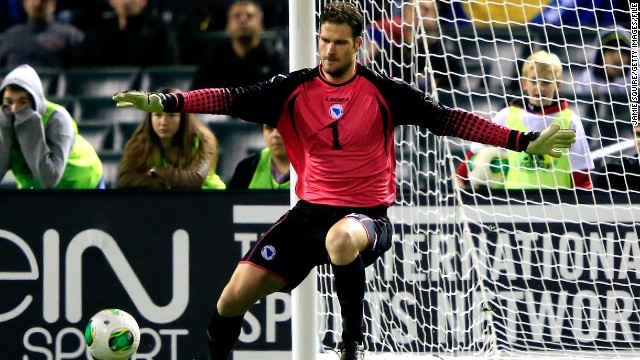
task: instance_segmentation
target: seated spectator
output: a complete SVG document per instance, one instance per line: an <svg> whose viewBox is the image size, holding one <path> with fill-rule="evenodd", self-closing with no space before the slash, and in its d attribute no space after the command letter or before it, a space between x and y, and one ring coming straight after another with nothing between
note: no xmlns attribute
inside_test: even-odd
<svg viewBox="0 0 640 360"><path fill-rule="evenodd" d="M594 165L580 118L569 108L567 100L559 97L558 91L562 85L562 64L556 55L540 50L528 57L522 68L522 86L527 96L512 101L509 106L499 111L492 120L496 123L522 131L541 131L553 124L557 124L564 129L574 129L576 133L576 141L562 157L553 159L549 156L532 156L509 151L503 156L499 153L483 152L482 157L477 159L475 157L483 148L478 144L473 144L468 156L479 171L475 173L464 163L458 168L456 180L461 187L467 187L469 178L477 181L479 185L488 185L492 187L504 187L510 189L545 188L592 188L589 173ZM505 157L508 165L503 171L497 171L493 174L489 171L484 172L486 165Z"/></svg>
<svg viewBox="0 0 640 360"><path fill-rule="evenodd" d="M604 31L594 45L598 49L594 54L593 60L589 63L587 68L579 76L575 86L578 92L589 92L595 95L601 94L626 92L630 94L631 86L631 72L630 63L631 59L630 38L630 31L624 28L620 27L613 31Z"/></svg>
<svg viewBox="0 0 640 360"><path fill-rule="evenodd" d="M26 23L17 24L7 29L2 35L0 42L0 64L13 68L23 64L28 64L35 67L62 67L71 66L78 47L82 42L84 38L83 32L71 25L58 22L54 20L54 13L56 9L56 0L21 0L28 17Z"/></svg>
<svg viewBox="0 0 640 360"><path fill-rule="evenodd" d="M0 117L0 180L8 170L12 171L20 189L104 189L103 171L101 162L93 147L78 133L77 126L66 109L46 100L40 79L35 70L27 65L21 65L7 75L0 86L2 99L2 113Z"/></svg>
<svg viewBox="0 0 640 360"><path fill-rule="evenodd" d="M115 12L87 30L86 37L75 63L79 66L135 66L178 65L180 54L176 34L172 26L161 19L154 17L146 12L147 0L108 0Z"/></svg>
<svg viewBox="0 0 640 360"><path fill-rule="evenodd" d="M595 182L595 187L603 189L612 189L622 191L633 190L637 191L640 190L640 162L639 158L640 150L640 124L634 127L634 131L636 144L636 152L631 156L625 156L606 163L599 171L602 175L597 176Z"/></svg>
<svg viewBox="0 0 640 360"><path fill-rule="evenodd" d="M196 115L184 113L159 113L146 113L145 119L137 128L125 146L124 153L118 168L117 187L122 188L183 188L226 189L225 185L216 173L218 157L217 148L217 140L211 131L197 120ZM180 92L176 88L162 88L158 92Z"/></svg>
<svg viewBox="0 0 640 360"><path fill-rule="evenodd" d="M253 155L244 159L237 165L229 185L230 189L290 189L290 164L281 135L276 128L265 124L262 125L263 137L267 147Z"/></svg>
<svg viewBox="0 0 640 360"><path fill-rule="evenodd" d="M416 84L420 88L431 89L429 76L427 69L427 46L430 65L437 88L451 89L459 84L461 76L459 60L444 49L441 38L437 12L438 3L434 0L415 0L404 3L401 17L379 20L369 30L369 35L372 41L368 49L373 68L384 72L388 75L401 78L407 82ZM389 53L393 53L393 61L385 56ZM414 11L417 6L419 12Z"/></svg>
<svg viewBox="0 0 640 360"><path fill-rule="evenodd" d="M261 81L267 80L274 76L287 71L287 57L280 51L267 47L260 37L263 30L263 14L259 4L251 0L236 0L230 7L227 13L226 33L229 38L222 44L214 48L204 56L193 78L192 89L219 87L232 87L249 85Z"/></svg>

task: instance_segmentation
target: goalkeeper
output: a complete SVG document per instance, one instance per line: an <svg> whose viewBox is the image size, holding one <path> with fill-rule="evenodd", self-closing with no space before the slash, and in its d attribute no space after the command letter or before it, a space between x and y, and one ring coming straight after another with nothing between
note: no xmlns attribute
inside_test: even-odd
<svg viewBox="0 0 640 360"><path fill-rule="evenodd" d="M562 156L555 158L548 155L537 155L487 148L480 144L472 144L471 151L467 155L470 159L469 163L463 163L458 169L457 183L464 188L468 185L467 177L474 187L482 185L512 189L549 188L593 188L589 174L594 166L582 123L577 115L568 106L567 100L560 98L558 91L562 85L562 65L557 55L543 51L539 51L529 56L523 65L521 85L527 96L512 101L509 106L499 111L493 119L494 123L523 131L541 131L553 124L557 124L562 128L573 129L576 133L576 141ZM509 166L495 166L491 168L489 164L496 165L501 160Z"/></svg>
<svg viewBox="0 0 640 360"><path fill-rule="evenodd" d="M131 106L150 112L183 112L225 114L277 128L282 136L291 163L298 175L295 191L300 201L265 233L239 263L218 300L208 331L210 353L213 360L226 359L240 333L243 316L255 302L274 292L289 291L299 285L316 265L331 264L335 280L335 289L340 303L343 326L341 360L363 359L363 305L365 290L365 269L392 246L392 227L386 212L396 199L394 132L395 126L411 124L424 127L441 136L452 136L535 155L561 156L560 149L569 147L575 140L575 132L554 125L540 133L526 133L499 125L465 111L448 108L407 83L381 75L361 65L356 58L362 42L363 18L354 5L346 2L331 2L325 6L320 16L318 47L321 62L319 66L277 76L268 81L245 87L203 89L177 94L163 94L128 91L113 95L118 106Z"/></svg>

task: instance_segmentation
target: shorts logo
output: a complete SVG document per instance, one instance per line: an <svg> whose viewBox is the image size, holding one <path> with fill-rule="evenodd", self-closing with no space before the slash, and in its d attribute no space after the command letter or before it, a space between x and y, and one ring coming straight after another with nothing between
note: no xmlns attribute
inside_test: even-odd
<svg viewBox="0 0 640 360"><path fill-rule="evenodd" d="M276 250L273 246L269 245L265 245L261 250L261 253L262 257L266 260L272 260L274 259L276 254Z"/></svg>
<svg viewBox="0 0 640 360"><path fill-rule="evenodd" d="M329 112L329 114L332 118L337 120L338 119L344 114L344 110L341 104L334 104L330 107Z"/></svg>

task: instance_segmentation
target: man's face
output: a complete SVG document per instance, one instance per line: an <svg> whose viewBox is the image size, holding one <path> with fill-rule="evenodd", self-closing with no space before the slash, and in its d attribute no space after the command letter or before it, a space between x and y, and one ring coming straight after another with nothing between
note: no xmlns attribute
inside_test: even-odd
<svg viewBox="0 0 640 360"><path fill-rule="evenodd" d="M232 38L240 38L251 39L260 34L263 30L263 26L262 17L259 9L254 4L236 4L229 10L226 28L226 33Z"/></svg>
<svg viewBox="0 0 640 360"><path fill-rule="evenodd" d="M354 41L351 27L346 24L337 24L329 22L325 22L320 29L318 48L321 59L322 70L330 76L339 80L346 80L351 74L350 72L355 61L355 57L362 43L362 37L357 37Z"/></svg>
<svg viewBox="0 0 640 360"><path fill-rule="evenodd" d="M17 90L9 88L5 88L3 98L3 105L8 105L11 111L15 113L27 107L34 108L33 103L30 96L27 91L23 90Z"/></svg>
<svg viewBox="0 0 640 360"><path fill-rule="evenodd" d="M534 74L527 74L522 81L523 87L529 98L530 103L537 106L548 106L552 104L558 90L561 86L561 82L556 80L553 73L544 73L536 74L534 70Z"/></svg>
<svg viewBox="0 0 640 360"><path fill-rule="evenodd" d="M282 138L280 134L277 129L267 125L263 125L263 136L265 143L270 149L273 155L278 157L286 154L286 152Z"/></svg>
<svg viewBox="0 0 640 360"><path fill-rule="evenodd" d="M23 0L23 6L29 18L29 19L33 19L44 20L49 21L53 19L53 15L55 11L56 7L56 0Z"/></svg>

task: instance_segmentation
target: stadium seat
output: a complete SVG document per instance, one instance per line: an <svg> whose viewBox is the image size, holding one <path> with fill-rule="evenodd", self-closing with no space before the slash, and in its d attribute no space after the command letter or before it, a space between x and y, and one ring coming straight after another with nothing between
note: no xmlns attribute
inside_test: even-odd
<svg viewBox="0 0 640 360"><path fill-rule="evenodd" d="M39 76L41 80L43 88L44 93L46 97L56 97L61 96L59 85L60 83L61 70L56 68L43 67L35 69ZM0 83L8 73L15 68L5 67L0 69Z"/></svg>
<svg viewBox="0 0 640 360"><path fill-rule="evenodd" d="M119 137L117 145L117 149L123 150L126 143L131 137L136 129L142 121L138 122L119 122L118 125Z"/></svg>
<svg viewBox="0 0 640 360"><path fill-rule="evenodd" d="M98 153L106 150L113 150L115 134L114 133L114 125L110 123L98 122L80 122L78 125L78 131L94 148Z"/></svg>
<svg viewBox="0 0 640 360"><path fill-rule="evenodd" d="M186 91L191 89L191 82L196 69L196 66L158 66L144 69L141 76L141 84L140 89L146 91L155 91L159 88L164 87L171 87Z"/></svg>
<svg viewBox="0 0 640 360"><path fill-rule="evenodd" d="M76 99L73 97L49 97L47 100L56 104L63 106L76 121L78 120L76 117Z"/></svg>
<svg viewBox="0 0 640 360"><path fill-rule="evenodd" d="M213 121L207 123L209 127L214 133L218 141L218 165L217 172L226 184L232 176L236 166L242 159L254 152L266 146L263 139L260 125L243 121L238 119L233 119L226 121Z"/></svg>
<svg viewBox="0 0 640 360"><path fill-rule="evenodd" d="M117 108L114 101L109 97L81 96L83 97L77 97L76 121L98 121L110 123L115 122L139 122L144 118L145 113L139 110L132 108Z"/></svg>
<svg viewBox="0 0 640 360"><path fill-rule="evenodd" d="M118 151L114 151L110 152L102 152L98 153L103 165L103 177L107 188L116 188L117 172L118 166L122 156L122 153Z"/></svg>
<svg viewBox="0 0 640 360"><path fill-rule="evenodd" d="M507 105L507 98L501 95L477 94L470 94L457 92L453 93L446 91L438 91L438 100L445 105L454 108L459 108L487 118L491 118L500 110Z"/></svg>
<svg viewBox="0 0 640 360"><path fill-rule="evenodd" d="M460 55L460 67L465 76L458 89L463 92L469 92L484 93L489 92L502 95L507 94L518 88L517 69L519 64L516 59L521 58L526 50L527 38L525 33L503 29L493 29L494 31L487 29L480 29L476 32L470 29L462 29L456 37L449 36L449 32L443 30L443 40L446 48L449 53Z"/></svg>
<svg viewBox="0 0 640 360"><path fill-rule="evenodd" d="M101 96L110 97L117 92L122 91L139 88L139 81L140 69L135 67L120 67L116 68L78 68L68 69L63 73L60 94L66 96Z"/></svg>
<svg viewBox="0 0 640 360"><path fill-rule="evenodd" d="M50 97L54 97L61 96L60 87L59 88L60 80L60 76L61 72L60 69L50 68L37 68L36 70L41 80L45 96Z"/></svg>

